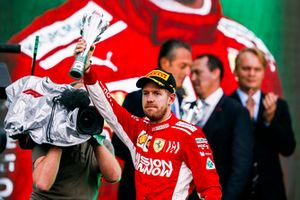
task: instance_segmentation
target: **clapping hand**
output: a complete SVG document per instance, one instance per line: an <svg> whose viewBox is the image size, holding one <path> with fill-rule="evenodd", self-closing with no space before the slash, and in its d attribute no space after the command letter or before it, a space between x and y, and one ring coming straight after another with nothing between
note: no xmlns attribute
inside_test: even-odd
<svg viewBox="0 0 300 200"><path fill-rule="evenodd" d="M278 95L275 94L271 92L267 94L266 94L264 99L263 100L263 105L265 109L264 113L263 114L265 121L266 122L269 124L271 123L274 117L277 105Z"/></svg>

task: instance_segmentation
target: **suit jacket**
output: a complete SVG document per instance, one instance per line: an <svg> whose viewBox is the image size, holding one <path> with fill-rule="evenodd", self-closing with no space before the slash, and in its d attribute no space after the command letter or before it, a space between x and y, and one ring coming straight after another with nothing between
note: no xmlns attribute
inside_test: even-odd
<svg viewBox="0 0 300 200"><path fill-rule="evenodd" d="M283 100L279 98L277 102L277 106L274 117L271 123L267 125L263 117L264 108L262 102L262 100L266 94L262 94L259 106L259 110L257 120L254 124L255 128L254 135L254 161L257 162L257 172L259 176L258 182L255 188L255 195L254 199L273 200L283 200L287 199L285 191L282 172L279 158L279 154L285 156L289 156L294 152L296 144L292 128L290 115L288 109L287 103ZM241 103L241 101L236 91L230 96L235 99ZM247 200L247 197L243 198Z"/></svg>
<svg viewBox="0 0 300 200"><path fill-rule="evenodd" d="M222 187L222 200L236 200L241 199L240 197L249 178L252 166L253 159L253 128L249 114L245 108L227 96L223 95L217 104L214 110L203 127L203 131L212 149L215 163L220 178L220 182ZM193 195L189 199L199 199Z"/></svg>
<svg viewBox="0 0 300 200"><path fill-rule="evenodd" d="M119 157L123 160L125 161L125 162L122 174L122 178L119 184L118 199L119 200L135 200L135 193L134 168L130 153L128 149L116 135L113 135L112 140L115 150L115 155ZM132 92L127 95L123 103L123 107L132 114L139 117L144 117L145 115L143 111L142 104L142 90L139 90ZM179 105L181 105L182 99L183 99L182 94L176 91L177 99L179 101Z"/></svg>

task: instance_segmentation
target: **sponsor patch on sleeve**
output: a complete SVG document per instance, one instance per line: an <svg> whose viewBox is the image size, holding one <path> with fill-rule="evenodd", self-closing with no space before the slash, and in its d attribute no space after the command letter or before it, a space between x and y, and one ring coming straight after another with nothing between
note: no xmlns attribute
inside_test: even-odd
<svg viewBox="0 0 300 200"><path fill-rule="evenodd" d="M215 165L213 161L208 157L206 163L206 169L208 170L215 169Z"/></svg>
<svg viewBox="0 0 300 200"><path fill-rule="evenodd" d="M201 138L203 137L199 138L195 138L196 143L199 144L207 144L208 142L206 138Z"/></svg>
<svg viewBox="0 0 300 200"><path fill-rule="evenodd" d="M185 128L192 132L196 131L198 129L196 127L192 125L182 121L180 121L175 124L175 125L180 127Z"/></svg>

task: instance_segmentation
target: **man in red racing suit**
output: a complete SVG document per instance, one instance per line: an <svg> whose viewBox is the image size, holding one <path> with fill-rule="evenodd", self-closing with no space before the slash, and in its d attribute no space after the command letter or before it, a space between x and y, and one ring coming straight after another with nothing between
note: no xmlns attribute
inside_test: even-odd
<svg viewBox="0 0 300 200"><path fill-rule="evenodd" d="M103 82L97 80L97 75L94 73L92 68L90 72L85 74L85 85L94 104L97 109L120 139L126 144L130 151L135 168L135 175L136 193L137 199L186 199L189 194L195 185L200 199L211 200L219 200L221 197L221 187L212 156L212 152L204 135L201 129L181 120L177 119L171 111L170 105L173 103L171 99L175 98L175 92L176 84L172 74L159 69L153 70L144 77L138 80L137 87L143 88L143 106L146 116L152 116L146 113L156 110L155 115L162 110L165 111L162 118L156 117L152 117L139 118L130 114L114 100ZM163 103L156 101L159 97L167 95L168 101L164 109L158 110L157 107ZM153 103L148 104L148 100ZM170 90L170 85L173 86Z"/></svg>

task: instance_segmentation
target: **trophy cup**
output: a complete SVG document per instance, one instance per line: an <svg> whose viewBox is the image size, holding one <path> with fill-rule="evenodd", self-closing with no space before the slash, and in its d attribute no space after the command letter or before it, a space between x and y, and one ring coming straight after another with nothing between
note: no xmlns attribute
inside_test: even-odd
<svg viewBox="0 0 300 200"><path fill-rule="evenodd" d="M94 12L90 15L85 14L82 19L81 24L81 28L80 33L82 37L86 42L87 45L85 51L77 55L75 60L69 72L70 76L75 79L79 80L82 77L90 48L95 42L99 41L101 37L100 37L103 32L108 28L109 24L109 22L103 19L103 15L95 11L92 11Z"/></svg>

